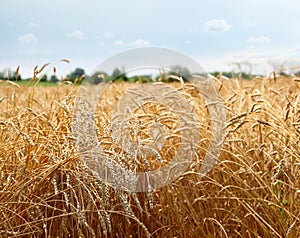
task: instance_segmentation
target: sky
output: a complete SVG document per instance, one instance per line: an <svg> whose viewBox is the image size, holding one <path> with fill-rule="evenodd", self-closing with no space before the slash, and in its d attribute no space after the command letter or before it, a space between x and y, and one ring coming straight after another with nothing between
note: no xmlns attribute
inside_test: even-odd
<svg viewBox="0 0 300 238"><path fill-rule="evenodd" d="M178 51L194 59L207 71L219 70L224 71L241 70L262 73L267 73L277 67L283 67L292 72L300 65L300 0L294 0L204 0L106 0L84 0L1 0L0 10L0 72L8 68L13 70L20 66L19 72L23 78L32 76L33 70L36 65L41 66L47 62L56 67L58 74L64 75L69 73L77 67L82 67L89 75L101 62L116 54L131 49L148 46L163 47ZM61 59L68 59L71 63L60 62Z"/></svg>

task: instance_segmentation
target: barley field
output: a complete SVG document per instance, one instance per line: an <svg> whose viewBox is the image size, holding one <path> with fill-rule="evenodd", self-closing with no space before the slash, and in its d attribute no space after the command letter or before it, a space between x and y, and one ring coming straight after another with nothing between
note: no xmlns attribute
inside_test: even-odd
<svg viewBox="0 0 300 238"><path fill-rule="evenodd" d="M169 84L189 101L194 108L199 125L200 140L195 157L188 170L176 180L161 188L152 191L135 193L116 189L92 173L76 147L72 127L76 98L79 86L68 84L51 87L36 86L32 87L22 86L12 82L0 81L0 237L265 237L300 237L300 83L300 79L272 74L267 77L257 77L250 80L228 79L220 75L213 80L222 98L226 109L226 135L222 151L214 167L204 176L200 176L199 170L209 143L211 132L209 116L205 105L196 88L189 84L175 83ZM111 125L113 109L120 98L132 84L126 83L113 83L108 85L98 104L95 114L98 140L103 148L104 155L115 160L124 167L142 171L158 168L173 158L177 151L180 138L176 116L170 112L166 106L147 103L142 111L137 112L135 119L139 121L139 126L133 118L130 136L141 144L147 144L149 140L149 125L155 121L160 122L170 135L163 143L157 146L161 156L150 156L124 160L126 153L115 143Z"/></svg>

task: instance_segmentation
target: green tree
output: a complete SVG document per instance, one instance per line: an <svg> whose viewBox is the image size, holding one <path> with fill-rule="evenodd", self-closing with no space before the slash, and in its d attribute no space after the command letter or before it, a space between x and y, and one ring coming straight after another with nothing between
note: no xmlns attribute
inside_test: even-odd
<svg viewBox="0 0 300 238"><path fill-rule="evenodd" d="M16 73L15 71L11 71L10 69L8 69L4 70L1 74L1 78L5 80L15 81L18 80L22 80L21 75Z"/></svg>
<svg viewBox="0 0 300 238"><path fill-rule="evenodd" d="M112 73L112 75L111 75L113 80L114 80L120 77L122 73L120 69L119 68L115 68Z"/></svg>
<svg viewBox="0 0 300 238"><path fill-rule="evenodd" d="M45 74L43 75L42 76L40 80L40 82L46 82L47 80L47 75Z"/></svg>
<svg viewBox="0 0 300 238"><path fill-rule="evenodd" d="M76 68L75 70L68 75L67 76L67 80L69 80L73 82L75 82L75 81L80 79L81 78L85 75L85 73L84 69L80 68Z"/></svg>
<svg viewBox="0 0 300 238"><path fill-rule="evenodd" d="M90 83L94 84L98 84L104 81L109 81L110 79L109 75L106 72L102 71L99 71L95 72L92 76L91 75L88 79Z"/></svg>
<svg viewBox="0 0 300 238"><path fill-rule="evenodd" d="M184 81L188 80L191 76L189 69L185 66L177 65L175 65L171 67L171 72L170 70L169 75L173 75L178 77L182 77ZM174 80L169 80L172 81Z"/></svg>
<svg viewBox="0 0 300 238"><path fill-rule="evenodd" d="M119 68L115 68L112 73L111 78L111 80L118 81L128 81L128 77L127 79L125 72L124 74Z"/></svg>
<svg viewBox="0 0 300 238"><path fill-rule="evenodd" d="M52 75L50 78L50 82L57 83L59 81L56 75Z"/></svg>

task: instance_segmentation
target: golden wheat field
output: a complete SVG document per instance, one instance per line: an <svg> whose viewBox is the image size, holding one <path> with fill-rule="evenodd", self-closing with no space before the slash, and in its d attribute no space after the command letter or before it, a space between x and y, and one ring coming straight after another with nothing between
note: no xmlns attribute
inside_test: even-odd
<svg viewBox="0 0 300 238"><path fill-rule="evenodd" d="M296 78L272 75L265 78L255 78L251 80L230 79L220 76L214 79L226 109L226 135L221 154L212 170L201 178L199 172L210 138L210 123L206 108L194 87L177 83L170 84L180 93L192 103L200 126L199 131L201 138L196 156L189 168L182 176L162 188L152 191L135 193L115 189L94 175L87 167L76 147L72 130L73 111L79 86L73 85L63 85L52 87L32 87L20 86L11 82L0 82L0 237L265 237L300 237L300 80ZM148 103L142 111L137 112L137 119L143 125L138 128L133 119L130 135L145 145L149 139L149 125L154 121L158 121L169 130L170 135L159 148L162 161L157 161L157 156L142 157L140 164L134 166L134 160L129 158L126 165L124 151L115 144L110 126L112 109L130 84L112 83L106 89L95 113L98 139L106 156L116 160L123 166L143 171L161 166L172 159L178 149L179 134L175 115L169 112L167 107Z"/></svg>

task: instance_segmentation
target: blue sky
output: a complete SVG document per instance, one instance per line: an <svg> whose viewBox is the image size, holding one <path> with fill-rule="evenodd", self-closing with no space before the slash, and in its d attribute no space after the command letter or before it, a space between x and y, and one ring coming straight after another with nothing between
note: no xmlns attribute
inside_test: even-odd
<svg viewBox="0 0 300 238"><path fill-rule="evenodd" d="M102 61L115 54L133 48L145 46L153 46L164 47L179 51L197 60L207 71L218 70L230 71L236 68L235 62L241 62L244 70L251 70L266 73L275 66L283 65L290 68L299 65L300 53L300 2L296 0L246 0L242 1L234 0L153 0L97 1L87 0L83 1L69 0L13 0L1 2L0 25L1 32L0 43L0 71L9 68L14 69L19 65L21 76L26 77L31 75L35 65L42 65L49 62L55 65L60 75L65 75L77 67L83 67L88 74ZM67 59L72 62L68 64L59 62L60 59Z"/></svg>

